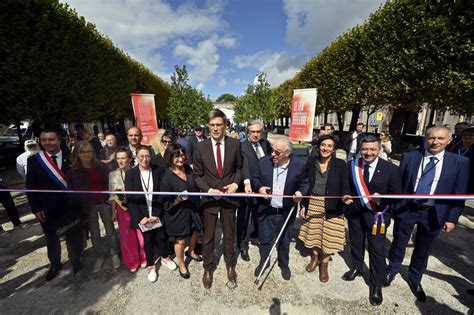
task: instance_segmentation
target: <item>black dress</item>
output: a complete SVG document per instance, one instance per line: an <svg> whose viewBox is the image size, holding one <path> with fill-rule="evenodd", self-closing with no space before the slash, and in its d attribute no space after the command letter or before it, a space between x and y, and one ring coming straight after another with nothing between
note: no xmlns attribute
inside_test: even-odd
<svg viewBox="0 0 474 315"><path fill-rule="evenodd" d="M188 236L195 230L201 233L202 229L202 221L201 221L198 213L199 203L199 197L190 197L186 200L181 202L174 207L173 204L177 195L170 196L164 196L160 197L160 201L163 205L164 210L163 220L166 231L171 240ZM185 165L186 181L179 177L172 170L167 169L162 179L160 186L160 191L169 192L181 192L185 190L189 192L197 192L199 191L194 181L191 167L189 165Z"/></svg>

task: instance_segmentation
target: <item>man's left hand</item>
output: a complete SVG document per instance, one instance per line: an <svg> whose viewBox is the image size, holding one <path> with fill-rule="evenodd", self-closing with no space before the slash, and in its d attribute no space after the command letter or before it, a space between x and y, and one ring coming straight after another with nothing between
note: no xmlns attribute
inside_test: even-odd
<svg viewBox="0 0 474 315"><path fill-rule="evenodd" d="M296 191L294 195L293 196L293 200L296 202L300 202L302 199L302 195L300 191Z"/></svg>
<svg viewBox="0 0 474 315"><path fill-rule="evenodd" d="M455 227L456 224L451 222L446 222L443 227L443 230L448 233L452 231Z"/></svg>

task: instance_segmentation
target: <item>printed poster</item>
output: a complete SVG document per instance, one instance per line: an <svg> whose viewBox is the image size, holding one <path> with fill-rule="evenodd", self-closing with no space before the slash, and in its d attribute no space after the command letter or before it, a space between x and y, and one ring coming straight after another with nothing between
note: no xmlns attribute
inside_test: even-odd
<svg viewBox="0 0 474 315"><path fill-rule="evenodd" d="M141 129L143 138L141 144L150 146L157 136L158 128L155 105L154 94L140 94L135 93L131 94L133 109L137 127Z"/></svg>
<svg viewBox="0 0 474 315"><path fill-rule="evenodd" d="M317 88L311 88L309 89L298 89L294 91L292 102L291 122L290 124L289 139L293 141L311 141L312 139L317 95Z"/></svg>

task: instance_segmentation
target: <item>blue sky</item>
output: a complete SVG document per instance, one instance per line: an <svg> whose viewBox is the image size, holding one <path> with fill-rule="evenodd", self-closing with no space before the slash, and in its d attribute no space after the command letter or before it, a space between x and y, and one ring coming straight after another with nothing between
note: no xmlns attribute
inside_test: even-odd
<svg viewBox="0 0 474 315"><path fill-rule="evenodd" d="M168 82L175 65L186 65L190 74L191 84L213 99L224 93L229 93L240 96L260 71L265 71L272 87L277 86L285 80L293 77L309 58L314 56L349 28L364 22L370 14L378 9L385 0L209 0L205 1L125 0L61 0L67 3L90 22L96 25L98 31L107 36L119 47Z"/></svg>

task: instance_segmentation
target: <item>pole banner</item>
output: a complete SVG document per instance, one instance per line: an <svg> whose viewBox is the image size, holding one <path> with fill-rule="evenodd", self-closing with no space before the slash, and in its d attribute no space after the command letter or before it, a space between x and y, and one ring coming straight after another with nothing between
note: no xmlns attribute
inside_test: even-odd
<svg viewBox="0 0 474 315"><path fill-rule="evenodd" d="M312 139L315 112L317 95L317 88L311 88L309 89L298 89L294 90L292 102L292 108L290 128L289 135L289 139L295 141L311 141Z"/></svg>
<svg viewBox="0 0 474 315"><path fill-rule="evenodd" d="M144 94L132 93L131 96L134 114L136 122L137 127L141 129L142 133L142 140L141 144L150 146L157 136L158 131L158 127L156 113L155 103L154 98L154 94Z"/></svg>

